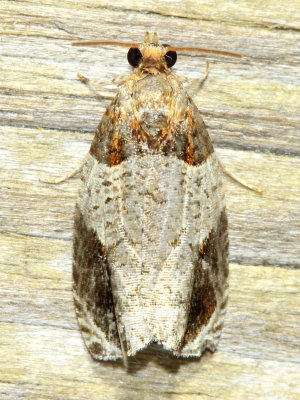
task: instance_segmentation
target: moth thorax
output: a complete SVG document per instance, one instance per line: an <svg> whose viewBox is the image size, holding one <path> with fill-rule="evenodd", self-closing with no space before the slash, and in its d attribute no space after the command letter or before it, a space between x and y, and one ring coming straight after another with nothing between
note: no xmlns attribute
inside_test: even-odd
<svg viewBox="0 0 300 400"><path fill-rule="evenodd" d="M155 113L153 113L153 110L147 109L143 109L140 113L140 122L143 129L148 134L154 137L158 135L159 134L161 134L162 128L167 126L167 118L163 109L159 110Z"/></svg>

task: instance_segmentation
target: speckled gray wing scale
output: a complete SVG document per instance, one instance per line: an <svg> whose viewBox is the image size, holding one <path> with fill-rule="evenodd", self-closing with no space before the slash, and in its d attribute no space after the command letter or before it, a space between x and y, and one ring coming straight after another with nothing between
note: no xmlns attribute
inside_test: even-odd
<svg viewBox="0 0 300 400"><path fill-rule="evenodd" d="M218 163L204 124L197 109L175 80L159 81L159 77L150 76L144 80L140 89L137 82L128 82L120 90L99 125L87 160L82 173L82 182L75 213L73 276L74 280L74 297L78 320L86 346L95 359L115 359L135 354L153 341L162 344L164 348L179 356L200 356L205 349L214 350L219 339L224 317L227 298L228 254L227 220ZM142 87L147 89L147 96L142 99L140 107L134 96L143 97ZM160 105L154 108L151 89ZM169 110L175 110L171 116Z"/></svg>

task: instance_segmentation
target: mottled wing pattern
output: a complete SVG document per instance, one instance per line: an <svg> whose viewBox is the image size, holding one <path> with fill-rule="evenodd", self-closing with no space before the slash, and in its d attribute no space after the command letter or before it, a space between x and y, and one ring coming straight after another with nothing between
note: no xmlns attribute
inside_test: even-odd
<svg viewBox="0 0 300 400"><path fill-rule="evenodd" d="M213 351L219 338L227 299L228 251L227 220L218 164L215 154L200 114L174 76L150 76L138 81L128 81L120 90L98 127L82 177L83 181L76 208L74 243L74 296L78 319L85 342L93 357L100 359L113 359L134 354L152 341L156 341L175 354L185 356L199 356L207 348Z"/></svg>
<svg viewBox="0 0 300 400"><path fill-rule="evenodd" d="M105 248L99 239L95 230L90 228L87 224L83 214L77 205L75 212L74 246L73 263L73 278L74 300L79 325L85 342L91 354L97 358L107 359L113 359L121 357L120 344L115 316L112 291L107 258Z"/></svg>

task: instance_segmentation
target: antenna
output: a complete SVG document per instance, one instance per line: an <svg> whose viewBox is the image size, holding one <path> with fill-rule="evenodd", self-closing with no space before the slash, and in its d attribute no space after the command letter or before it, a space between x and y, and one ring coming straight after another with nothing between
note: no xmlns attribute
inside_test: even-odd
<svg viewBox="0 0 300 400"><path fill-rule="evenodd" d="M209 49L193 47L180 47L168 46L168 50L170 51L189 52L193 52L206 53L222 55L232 57L238 58L242 58L242 55L236 53L218 50ZM133 47L138 49L139 45L135 43L129 43L113 41L85 41L83 42L73 42L72 45L75 46L95 47L100 46L119 46L129 48Z"/></svg>

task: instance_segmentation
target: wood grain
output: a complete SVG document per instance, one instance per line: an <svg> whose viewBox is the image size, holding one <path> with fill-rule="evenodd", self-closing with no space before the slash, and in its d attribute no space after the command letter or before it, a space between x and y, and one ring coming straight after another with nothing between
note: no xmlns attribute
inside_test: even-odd
<svg viewBox="0 0 300 400"><path fill-rule="evenodd" d="M299 143L300 88L299 81L299 5L297 1L218 1L114 1L3 0L0 7L1 61L0 109L2 124L0 134L1 185L0 334L0 397L4 399L206 399L299 399L299 349L300 148ZM202 54L179 54L175 73L194 79L204 72L206 59L210 60L211 70L205 86L193 96L202 113L220 158L230 171L265 191L262 196L243 189L225 178L230 225L230 302L224 330L218 351L198 359L173 359L158 347L146 350L130 361L130 371L126 372L121 363L100 363L92 360L85 349L76 323L71 291L71 248L73 208L79 181L77 177L61 185L47 185L40 182L39 177L57 177L65 174L78 165L88 149L96 126L116 89L110 79L129 72L124 48L73 48L70 42L80 40L114 40L140 42L146 30L158 30L162 42L178 46L196 46L231 51L245 55L241 60ZM78 71L103 84L96 84L100 100L77 80Z"/></svg>

